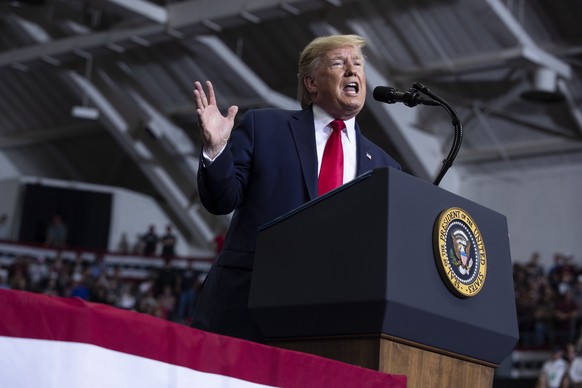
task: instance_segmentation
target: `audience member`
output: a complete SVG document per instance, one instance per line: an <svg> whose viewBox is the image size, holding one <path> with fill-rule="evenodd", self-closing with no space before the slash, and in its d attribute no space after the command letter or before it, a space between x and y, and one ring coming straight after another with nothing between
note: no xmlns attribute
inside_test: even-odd
<svg viewBox="0 0 582 388"><path fill-rule="evenodd" d="M582 387L582 358L578 352L577 352L572 362L570 363L568 371L569 382L571 387L579 388Z"/></svg>
<svg viewBox="0 0 582 388"><path fill-rule="evenodd" d="M4 213L0 215L0 240L6 240L10 239L10 232L8 218L8 214Z"/></svg>
<svg viewBox="0 0 582 388"><path fill-rule="evenodd" d="M191 319L195 304L196 296L199 285L198 277L199 279L199 273L193 269L193 261L189 260L187 262L186 268L178 273L177 281L180 292L178 299L178 310L176 316L177 322L189 324Z"/></svg>
<svg viewBox="0 0 582 388"><path fill-rule="evenodd" d="M143 254L147 256L154 256L157 252L159 242L159 238L155 230L155 227L152 223L149 227L147 232L142 236L143 248Z"/></svg>
<svg viewBox="0 0 582 388"><path fill-rule="evenodd" d="M86 301L90 300L91 293L89 288L85 281L85 276L81 273L74 273L72 277L72 284L68 293L68 296L73 297L77 297Z"/></svg>
<svg viewBox="0 0 582 388"><path fill-rule="evenodd" d="M68 270L68 267L63 260L61 255L57 253L57 255L49 268L49 280L54 282L54 286L59 296L60 295L64 295L67 287L70 283L71 279L71 275Z"/></svg>
<svg viewBox="0 0 582 388"><path fill-rule="evenodd" d="M536 387L539 388L560 388L562 383L563 378L566 374L569 365L563 357L564 355L563 347L553 349L552 358L546 361L543 365L539 375Z"/></svg>
<svg viewBox="0 0 582 388"><path fill-rule="evenodd" d="M171 225L167 225L165 233L161 238L162 250L161 255L167 260L173 258L175 255L176 235L173 233Z"/></svg>
<svg viewBox="0 0 582 388"><path fill-rule="evenodd" d="M121 274L121 269L119 265L115 265L107 275L108 284L107 291L108 291L107 296L107 300L109 305L115 305L116 301L118 301L121 295L123 288L124 283Z"/></svg>
<svg viewBox="0 0 582 388"><path fill-rule="evenodd" d="M26 260L25 256L20 255L15 257L15 259L8 269L8 284L11 289L22 290L26 290L28 287L28 272L27 267Z"/></svg>
<svg viewBox="0 0 582 388"><path fill-rule="evenodd" d="M46 280L49 275L49 270L46 264L44 256L30 256L28 264L28 272L29 290L35 292L40 292L45 284Z"/></svg>
<svg viewBox="0 0 582 388"><path fill-rule="evenodd" d="M137 289L138 294L138 299L142 298L151 291L153 294L153 290L156 282L157 274L151 273L150 274L150 275L139 283Z"/></svg>
<svg viewBox="0 0 582 388"><path fill-rule="evenodd" d="M47 284L43 289L43 294L54 296L64 296L59 290L57 278L51 277L50 276L47 280Z"/></svg>
<svg viewBox="0 0 582 388"><path fill-rule="evenodd" d="M162 318L162 312L157 300L154 296L153 288L149 288L146 292L142 297L138 299L137 305L136 307L137 311L146 314Z"/></svg>
<svg viewBox="0 0 582 388"><path fill-rule="evenodd" d="M96 281L104 274L106 270L104 260L103 254L96 254L94 261L90 264L89 269L89 276L91 277L92 281Z"/></svg>
<svg viewBox="0 0 582 388"><path fill-rule="evenodd" d="M126 254L130 253L130 244L127 235L125 232L121 234L120 240L118 244L118 252L122 254Z"/></svg>
<svg viewBox="0 0 582 388"><path fill-rule="evenodd" d="M546 344L553 343L553 336L554 328L553 324L554 320L555 302L555 297L551 288L547 287L540 297L536 304L535 317L535 346L542 349ZM525 333L521 334L525 336Z"/></svg>
<svg viewBox="0 0 582 388"><path fill-rule="evenodd" d="M102 282L95 282L92 287L91 300L92 302L104 304L108 304L108 290L106 285Z"/></svg>
<svg viewBox="0 0 582 388"><path fill-rule="evenodd" d="M171 285L165 285L163 288L161 293L157 296L157 300L161 315L162 318L170 320L174 317L172 315L176 307L176 297L173 289Z"/></svg>
<svg viewBox="0 0 582 388"><path fill-rule="evenodd" d="M561 280L562 276L562 255L559 253L555 253L553 257L553 264L550 268L548 272L548 280L551 287L555 289L556 292L559 292L559 284Z"/></svg>
<svg viewBox="0 0 582 388"><path fill-rule="evenodd" d="M10 289L9 283L7 281L7 272L5 271L0 271L0 289Z"/></svg>
<svg viewBox="0 0 582 388"><path fill-rule="evenodd" d="M85 276L85 274L87 270L87 264L84 260L82 256L82 252L78 251L75 256L74 261L72 265L72 276L79 274L83 276Z"/></svg>
<svg viewBox="0 0 582 388"><path fill-rule="evenodd" d="M578 306L578 314L576 318L576 332L580 332L582 325L582 275L577 275L575 283L573 287L573 298Z"/></svg>
<svg viewBox="0 0 582 388"><path fill-rule="evenodd" d="M533 343L535 330L535 316L537 304L536 303L536 299L535 290L531 289L526 292L516 301L516 305L518 321L518 328L522 336L522 342L527 346L531 346Z"/></svg>
<svg viewBox="0 0 582 388"><path fill-rule="evenodd" d="M576 372L573 368L575 367L575 363L577 355L574 344L568 343L565 347L565 351L563 357L567 364L567 370L562 379L560 386L562 388L573 388L576 386L574 380L579 378L578 377Z"/></svg>
<svg viewBox="0 0 582 388"><path fill-rule="evenodd" d="M134 289L134 284L130 283L124 283L122 287L121 293L119 297L115 302L115 306L127 310L133 310L136 306L136 293Z"/></svg>
<svg viewBox="0 0 582 388"><path fill-rule="evenodd" d="M214 246L216 254L220 254L222 252L225 241L225 231L224 231L217 234L214 239Z"/></svg>
<svg viewBox="0 0 582 388"><path fill-rule="evenodd" d="M525 268L529 278L533 279L543 277L544 275L544 267L540 264L541 256L539 251L533 252L530 260L525 266Z"/></svg>
<svg viewBox="0 0 582 388"><path fill-rule="evenodd" d="M67 225L65 224L60 215L56 214L53 217L51 222L47 228L46 235L45 244L51 247L58 248L62 248L67 245L68 233Z"/></svg>
<svg viewBox="0 0 582 388"><path fill-rule="evenodd" d="M568 290L561 295L560 295L555 305L554 326L554 330L556 334L558 345L564 345L569 342L573 342L575 338L575 321L578 314L578 306L573 298L572 291Z"/></svg>
<svg viewBox="0 0 582 388"><path fill-rule="evenodd" d="M159 296L163 292L166 287L169 287L173 294L176 295L180 292L177 288L177 273L171 264L171 260L165 260L163 267L159 270L158 275L155 282L154 291L154 296Z"/></svg>
<svg viewBox="0 0 582 388"><path fill-rule="evenodd" d="M139 233L137 233L134 245L132 247L132 253L138 255L142 255L144 252L144 245L143 236Z"/></svg>

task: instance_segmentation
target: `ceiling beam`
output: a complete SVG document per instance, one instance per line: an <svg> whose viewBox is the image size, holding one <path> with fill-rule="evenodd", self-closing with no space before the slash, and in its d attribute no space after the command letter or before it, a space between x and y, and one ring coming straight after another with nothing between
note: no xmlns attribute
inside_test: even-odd
<svg viewBox="0 0 582 388"><path fill-rule="evenodd" d="M181 191L169 175L156 161L155 156L143 141L134 139L130 132L129 123L121 113L95 85L85 78L71 71L68 75L72 81L101 113L100 118L102 122L119 144L133 160L158 191L159 195L164 199L174 215L187 226L190 233L191 241L203 245L209 250L213 240L214 235L209 226L195 207L191 206L190 201Z"/></svg>
<svg viewBox="0 0 582 388"><path fill-rule="evenodd" d="M169 5L168 10L169 15L168 26L172 28L181 28L195 24L202 24L207 26L208 22L215 23L220 28L220 20L229 19L229 27L232 22L232 16L239 16L239 23L257 23L257 14L268 15L271 19L279 15L282 17L291 14L296 16L304 10L312 11L331 5L338 7L342 5L339 1L332 2L321 0L317 1L311 0L285 0L281 1L265 0L249 0L238 2L230 0L191 0ZM363 0L344 0L343 3L353 3ZM272 11L281 11L280 13ZM266 19L260 19L261 22Z"/></svg>
<svg viewBox="0 0 582 388"><path fill-rule="evenodd" d="M530 116L517 115L507 110L499 110L486 108L485 113L491 116L495 116L527 128L532 131L536 131L545 135L551 136L564 139L582 141L581 136L574 136L572 130L569 128L565 128L555 123L548 126L543 125L539 122L529 118Z"/></svg>
<svg viewBox="0 0 582 388"><path fill-rule="evenodd" d="M169 19L169 15L167 7L158 6L146 0L106 0L110 3L124 8L130 11L140 15L148 19L160 24L164 24L168 23Z"/></svg>
<svg viewBox="0 0 582 388"><path fill-rule="evenodd" d="M236 74L248 85L249 89L253 89L262 99L274 107L286 109L299 109L300 105L297 101L273 90L255 73L231 50L218 38L214 36L200 36L197 40L204 44L218 56L222 59L224 63L230 66L231 70Z"/></svg>
<svg viewBox="0 0 582 388"><path fill-rule="evenodd" d="M565 80L559 79L557 83L558 90L564 95L566 103L571 111L573 119L577 127L578 131L582 134L582 111L579 103L574 96L573 96L569 86Z"/></svg>
<svg viewBox="0 0 582 388"><path fill-rule="evenodd" d="M151 35L164 33L164 27L156 24L143 27L98 32L84 35L67 37L40 44L33 45L0 53L0 67L16 64L21 65L44 58L49 58L74 52L76 50L82 50L86 51L101 47L106 47L111 44L118 44L124 42L130 41L136 37L146 37Z"/></svg>
<svg viewBox="0 0 582 388"><path fill-rule="evenodd" d="M566 140L545 140L532 142L513 144L504 144L503 149L504 153L510 160L515 161L521 158L540 158L545 156L556 155L575 152L576 153L582 152L582 142L565 141ZM500 159L499 148L495 146L491 147L485 147L477 149L472 149L460 152L457 158L458 162L465 164L476 164L492 162Z"/></svg>
<svg viewBox="0 0 582 388"><path fill-rule="evenodd" d="M71 36L20 48L0 53L0 67L9 66L25 66L27 62L36 61L43 58L51 58L78 50L89 50L102 47L119 47L123 42L147 41L149 37L164 35L170 40L183 28L201 27L200 33L221 29L220 21L229 19L229 29L234 26L232 17L239 15L236 25L242 25L250 23L249 14L272 10L281 10L281 17L288 16L288 7L298 10L308 6L310 10L328 5L325 1L287 0L283 2L287 7L282 7L282 2L274 2L270 0L249 0L242 4L228 0L195 0L169 4L164 7L151 5L146 7L141 7L142 3L150 3L142 0L109 0L109 2L138 13L155 23L138 27L119 29L114 29L75 36ZM263 12L271 18L277 17L275 12ZM352 2L361 0L350 0Z"/></svg>
<svg viewBox="0 0 582 388"><path fill-rule="evenodd" d="M502 1L498 0L485 0L488 5L505 25L518 41L521 45L523 57L539 65L553 70L558 74L565 78L570 78L572 70L568 64L539 47L519 22Z"/></svg>
<svg viewBox="0 0 582 388"><path fill-rule="evenodd" d="M497 155L501 157L501 159L507 162L511 162L511 159L506 150L507 144L499 139L496 133L490 123L488 119L480 110L477 104L473 104L473 111L475 115L476 119L480 126L483 129L493 145L493 149L496 150Z"/></svg>
<svg viewBox="0 0 582 388"><path fill-rule="evenodd" d="M94 121L80 121L64 126L49 128L45 128L35 131L20 131L16 133L4 133L0 134L0 149L4 150L14 148L25 147L64 139L81 137L96 133L102 132L104 128Z"/></svg>

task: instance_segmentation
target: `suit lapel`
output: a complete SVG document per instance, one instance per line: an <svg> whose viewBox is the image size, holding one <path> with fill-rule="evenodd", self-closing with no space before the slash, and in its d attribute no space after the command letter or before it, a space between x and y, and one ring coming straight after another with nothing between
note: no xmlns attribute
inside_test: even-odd
<svg viewBox="0 0 582 388"><path fill-rule="evenodd" d="M372 169L374 165L373 162L373 156L368 147L364 144L363 137L356 121L355 127L356 137L356 153L357 167L356 177Z"/></svg>
<svg viewBox="0 0 582 388"><path fill-rule="evenodd" d="M317 152L315 144L315 131L313 125L313 114L311 109L305 109L296 113L290 120L290 125L295 144L300 161L303 174L310 198L313 199L317 197L317 169L318 165L317 158Z"/></svg>

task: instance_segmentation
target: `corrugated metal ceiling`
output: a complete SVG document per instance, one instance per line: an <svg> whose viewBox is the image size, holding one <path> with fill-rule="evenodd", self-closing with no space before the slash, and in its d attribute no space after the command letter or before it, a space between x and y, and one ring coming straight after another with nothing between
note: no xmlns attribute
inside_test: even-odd
<svg viewBox="0 0 582 388"><path fill-rule="evenodd" d="M582 70L582 27L576 16L582 14L582 2L571 0L552 2L541 0L448 0L254 1L200 0L168 1L122 0L90 1L54 0L19 1L0 1L0 149L24 175L37 176L119 186L143 192L160 200L195 246L210 246L212 232L221 228L225 220L211 216L198 206L194 175L200 147L192 95L193 81L209 79L214 82L222 107L237 104L243 110L264 106L295 107L297 58L303 46L315 36L334 32L362 34L368 38L369 93L377 85L391 85L405 91L416 81L428 86L455 107L465 128L464 143L453 169L471 174L517 170L520 164L580 163L582 154ZM429 181L435 176L451 142L452 129L448 115L431 107L410 108L384 105L370 99L359 120L367 135L398 157L409 172ZM522 93L531 89L536 68L556 77L556 92L564 99L551 103L524 101ZM96 121L72 116L73 107L89 108L98 114Z"/></svg>

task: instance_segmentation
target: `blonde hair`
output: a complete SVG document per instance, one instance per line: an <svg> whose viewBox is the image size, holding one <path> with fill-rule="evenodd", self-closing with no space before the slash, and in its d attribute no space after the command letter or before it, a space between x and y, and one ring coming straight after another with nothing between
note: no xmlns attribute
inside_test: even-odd
<svg viewBox="0 0 582 388"><path fill-rule="evenodd" d="M312 102L311 95L304 85L304 80L306 76L314 77L323 56L330 51L341 47L350 46L362 51L367 42L363 37L353 34L349 35L335 35L318 37L313 40L305 47L300 55L298 69L298 94L302 108L307 108ZM364 59L363 54L361 59Z"/></svg>

